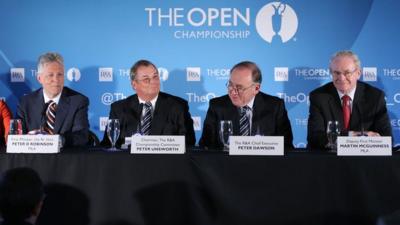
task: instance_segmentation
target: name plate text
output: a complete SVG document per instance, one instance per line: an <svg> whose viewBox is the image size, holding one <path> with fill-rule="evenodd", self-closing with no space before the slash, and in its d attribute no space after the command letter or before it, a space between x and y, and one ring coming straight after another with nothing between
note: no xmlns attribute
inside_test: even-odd
<svg viewBox="0 0 400 225"><path fill-rule="evenodd" d="M283 156L284 154L284 136L230 136L229 155L269 155L278 156L276 155Z"/></svg>
<svg viewBox="0 0 400 225"><path fill-rule="evenodd" d="M392 142L391 137L372 137L364 136L354 137L340 136L337 140L337 155L340 156L392 156Z"/></svg>
<svg viewBox="0 0 400 225"><path fill-rule="evenodd" d="M60 153L60 135L8 135L7 149L7 153Z"/></svg>
<svg viewBox="0 0 400 225"><path fill-rule="evenodd" d="M131 154L184 154L186 149L185 148L185 136L155 136L157 135L151 136L135 136L135 135L131 137Z"/></svg>

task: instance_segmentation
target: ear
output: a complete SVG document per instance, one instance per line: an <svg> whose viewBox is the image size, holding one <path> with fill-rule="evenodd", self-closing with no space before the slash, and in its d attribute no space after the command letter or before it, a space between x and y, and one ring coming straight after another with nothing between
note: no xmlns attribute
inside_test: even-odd
<svg viewBox="0 0 400 225"><path fill-rule="evenodd" d="M36 74L38 75L36 77L39 83L42 84L42 78L40 74Z"/></svg>
<svg viewBox="0 0 400 225"><path fill-rule="evenodd" d="M137 82L136 84L135 80L131 80L131 84L132 88L136 91L136 90Z"/></svg>
<svg viewBox="0 0 400 225"><path fill-rule="evenodd" d="M361 77L361 73L362 73L360 68L359 70L358 68L357 73L357 80Z"/></svg>
<svg viewBox="0 0 400 225"><path fill-rule="evenodd" d="M255 83L255 94L259 94L258 93L260 90L261 86L258 82L256 85Z"/></svg>

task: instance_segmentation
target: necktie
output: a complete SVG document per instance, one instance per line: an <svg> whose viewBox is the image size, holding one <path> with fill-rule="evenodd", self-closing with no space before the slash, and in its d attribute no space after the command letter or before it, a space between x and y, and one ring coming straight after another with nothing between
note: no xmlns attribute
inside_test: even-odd
<svg viewBox="0 0 400 225"><path fill-rule="evenodd" d="M145 112L144 115L142 119L142 134L145 135L149 135L150 133L151 124L152 114L152 106L151 102L147 102L144 104L144 108Z"/></svg>
<svg viewBox="0 0 400 225"><path fill-rule="evenodd" d="M350 101L350 97L348 95L344 95L342 98L343 103L342 104L343 115L344 123L344 130L348 132L350 119L351 112Z"/></svg>
<svg viewBox="0 0 400 225"><path fill-rule="evenodd" d="M46 120L45 131L49 134L54 134L55 119L56 113L56 109L57 105L54 101L50 100L49 103L49 105L46 112Z"/></svg>
<svg viewBox="0 0 400 225"><path fill-rule="evenodd" d="M250 134L250 123L249 119L247 115L247 111L251 109L247 106L243 106L245 107L242 107L240 111L241 111L240 116L240 135L243 136L249 136Z"/></svg>

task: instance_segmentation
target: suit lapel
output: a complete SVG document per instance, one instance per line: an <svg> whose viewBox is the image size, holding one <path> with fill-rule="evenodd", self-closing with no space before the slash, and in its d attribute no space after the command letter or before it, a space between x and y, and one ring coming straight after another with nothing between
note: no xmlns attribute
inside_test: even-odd
<svg viewBox="0 0 400 225"><path fill-rule="evenodd" d="M36 118L34 126L28 129L34 130L32 129L38 129L44 124L45 120L45 116L43 113L43 109L45 104L44 99L43 93L43 89L39 89L37 93L37 96L33 98L33 102L32 102L34 106L40 106L38 107L33 107L34 109L34 111L28 113L33 113L32 118Z"/></svg>
<svg viewBox="0 0 400 225"><path fill-rule="evenodd" d="M68 95L67 94L67 89L65 88L64 87L60 98L59 104L57 105L56 114L55 126L54 129L55 133L60 133L62 126L62 125L68 114L70 106L70 99Z"/></svg>
<svg viewBox="0 0 400 225"><path fill-rule="evenodd" d="M357 85L353 101L352 106L352 110L350 120L350 129L353 130L360 130L361 127L360 126L362 121L359 121L362 116L361 117L360 113L363 113L362 107L364 103L364 85L363 87L362 83L358 82Z"/></svg>
<svg viewBox="0 0 400 225"><path fill-rule="evenodd" d="M330 109L332 118L331 116L332 121L333 120L337 120L341 126L343 126L344 122L341 100L340 99L336 89L332 83L329 90L331 97L329 100L329 104L328 102ZM341 127L342 130L343 127Z"/></svg>
<svg viewBox="0 0 400 225"><path fill-rule="evenodd" d="M232 102L229 97L229 96L226 97L230 100L226 102L229 104L223 109L225 114L223 118L220 119L223 120L232 120L233 126L233 131L234 135L239 135L240 131L240 124L239 119L240 121L239 111L238 107L232 104ZM219 129L219 125L218 123L218 127ZM219 124L219 121L218 122Z"/></svg>
<svg viewBox="0 0 400 225"><path fill-rule="evenodd" d="M151 123L151 129L150 134L153 135L161 135L163 131L163 125L166 121L165 116L166 114L167 116L168 112L164 111L168 109L168 102L166 96L165 96L160 92L157 99L156 104L154 111L153 116Z"/></svg>
<svg viewBox="0 0 400 225"><path fill-rule="evenodd" d="M262 115L260 115L263 110L263 106L264 104L261 98L260 94L257 94L254 101L253 108L252 123L251 134L256 134L261 132L262 131L256 129L259 129L264 126L260 126L260 118L262 118Z"/></svg>
<svg viewBox="0 0 400 225"><path fill-rule="evenodd" d="M132 135L127 133L131 132L138 132L139 130L138 124L140 123L141 117L141 107L139 103L138 96L136 95L134 95L130 101L128 103L126 111L126 120L123 124L126 126L125 129L121 129L121 131L123 130L127 132L126 136L128 136Z"/></svg>

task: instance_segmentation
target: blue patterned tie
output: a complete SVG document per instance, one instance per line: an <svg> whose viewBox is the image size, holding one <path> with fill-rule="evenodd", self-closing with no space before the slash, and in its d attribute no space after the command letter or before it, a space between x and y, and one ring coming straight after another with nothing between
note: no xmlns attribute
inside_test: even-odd
<svg viewBox="0 0 400 225"><path fill-rule="evenodd" d="M243 136L249 136L250 134L250 124L249 119L247 115L247 111L252 109L249 108L251 107L245 106L240 109L240 135Z"/></svg>
<svg viewBox="0 0 400 225"><path fill-rule="evenodd" d="M151 126L152 112L152 106L151 102L147 102L144 104L144 108L145 112L141 122L142 124L142 131L143 135L149 135L150 133Z"/></svg>

